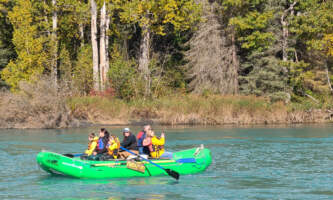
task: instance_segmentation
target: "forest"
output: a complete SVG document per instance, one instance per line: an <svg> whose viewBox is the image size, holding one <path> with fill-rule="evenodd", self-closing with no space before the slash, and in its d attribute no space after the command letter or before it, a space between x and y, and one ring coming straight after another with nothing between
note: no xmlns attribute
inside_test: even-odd
<svg viewBox="0 0 333 200"><path fill-rule="evenodd" d="M130 120L147 119L167 124L213 124L236 123L245 124L258 123L311 122L320 116L320 121L331 120L333 113L332 85L333 75L333 0L327 0L69 0L0 0L0 85L2 92L0 99L0 113L11 113L0 117L0 127L17 127L9 124L25 123L30 116L48 114L44 121L54 121L44 127L62 127L71 125L58 125L70 118L81 119L102 123L130 123ZM17 119L13 118L19 113L23 114ZM70 114L56 114L55 111Z"/></svg>

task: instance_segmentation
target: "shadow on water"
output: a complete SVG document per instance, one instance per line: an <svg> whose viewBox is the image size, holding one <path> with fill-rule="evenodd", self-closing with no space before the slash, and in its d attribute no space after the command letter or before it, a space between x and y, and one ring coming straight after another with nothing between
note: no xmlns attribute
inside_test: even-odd
<svg viewBox="0 0 333 200"><path fill-rule="evenodd" d="M156 177L134 178L105 179L78 179L67 177L60 175L45 175L36 180L37 183L40 189L46 188L50 191L50 188L56 188L56 191L63 191L60 198L58 198L56 193L54 197L44 199L87 199L91 200L100 199L121 200L125 199L134 200L142 200L177 199L192 199L183 196L181 193L177 192L174 193L169 190L167 191L159 191L158 188L173 187L180 183L167 177ZM79 192L75 193L68 191L68 186L72 185L74 190ZM65 198L68 194L71 198Z"/></svg>
<svg viewBox="0 0 333 200"><path fill-rule="evenodd" d="M129 186L129 185L133 186L156 185L177 185L179 182L173 179L171 179L167 177L146 177L126 178L104 179L78 179L55 174L46 175L41 177L37 180L37 182L44 186L47 185L51 186L53 185L62 184L73 185L71 184L92 185L105 185L105 184L109 185L120 186L124 185Z"/></svg>

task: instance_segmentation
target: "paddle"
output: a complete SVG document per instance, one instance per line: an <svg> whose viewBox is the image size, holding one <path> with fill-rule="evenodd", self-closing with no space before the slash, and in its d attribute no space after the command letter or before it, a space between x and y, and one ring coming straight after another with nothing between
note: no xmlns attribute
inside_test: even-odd
<svg viewBox="0 0 333 200"><path fill-rule="evenodd" d="M79 156L83 155L83 153L77 154L72 154L68 153L66 154L62 154L65 156L71 158L75 157L79 157Z"/></svg>
<svg viewBox="0 0 333 200"><path fill-rule="evenodd" d="M145 158L140 155L138 155L131 151L123 147L120 147L121 149L130 153L130 154L138 156L144 160L147 161L152 164L159 168L164 170L168 175L176 179L177 181L179 178L179 173L170 169L167 169L153 162L152 161Z"/></svg>

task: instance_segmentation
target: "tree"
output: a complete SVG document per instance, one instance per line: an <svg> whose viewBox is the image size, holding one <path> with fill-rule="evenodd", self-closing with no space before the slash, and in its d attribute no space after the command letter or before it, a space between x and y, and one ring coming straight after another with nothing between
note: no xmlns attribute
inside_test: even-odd
<svg viewBox="0 0 333 200"><path fill-rule="evenodd" d="M225 17L221 19L218 10L222 8L217 3L211 3L206 0L202 0L200 5L203 5L203 19L194 35L190 41L190 49L187 53L187 59L189 62L187 65L189 69L188 75L191 81L190 84L190 89L196 93L202 93L205 91L209 91L222 94L238 94L238 61L235 61L234 54L234 45L232 40L233 36L228 27L228 21Z"/></svg>
<svg viewBox="0 0 333 200"><path fill-rule="evenodd" d="M17 54L17 60L11 60L9 63L1 73L3 78L14 90L17 89L18 83L23 80L28 81L32 81L44 72L45 68L48 64L48 55L45 50L45 48L47 45L47 37L41 33L39 29L41 25L38 16L35 16L36 8L34 7L35 1L18 0L14 6L13 10L8 13L9 18L14 30L13 35L13 43L15 46L15 50Z"/></svg>
<svg viewBox="0 0 333 200"><path fill-rule="evenodd" d="M0 70L1 70L7 65L10 60L15 58L16 56L13 43L12 42L13 32L13 28L8 18L8 12L12 9L13 5L13 1L4 0L0 0Z"/></svg>
<svg viewBox="0 0 333 200"><path fill-rule="evenodd" d="M78 53L77 61L75 63L73 73L73 79L72 79L74 87L82 94L84 95L89 94L89 93L93 88L94 84L93 77L92 60L92 48L90 45L86 45L82 47Z"/></svg>
<svg viewBox="0 0 333 200"><path fill-rule="evenodd" d="M290 90L287 84L288 78L288 70L282 62L283 55L283 51L287 49L287 45L286 40L289 40L286 30L287 27L281 24L281 17L285 23L286 17L282 17L285 11L285 7L289 8L288 2L282 1L263 1L250 0L246 1L239 1L238 10L242 10L237 15L232 17L229 23L234 26L237 34L238 42L240 49L239 53L241 58L241 63L239 71L240 91L244 94L251 94L269 96L274 100L285 100L290 99ZM283 32L285 33L283 37Z"/></svg>
<svg viewBox="0 0 333 200"><path fill-rule="evenodd" d="M54 86L57 87L58 71L58 47L57 28L58 24L57 5L57 0L52 0L52 26L51 45L52 52L51 67L51 75L54 82Z"/></svg>
<svg viewBox="0 0 333 200"><path fill-rule="evenodd" d="M141 39L138 60L138 68L141 75L145 82L145 97L150 95L151 80L149 67L150 57L150 49L152 34L165 35L167 25L172 25L172 29L167 31L180 31L190 29L192 24L193 24L199 20L200 12L200 5L193 0L131 0L122 2L120 18L123 22L130 23L138 23L141 29Z"/></svg>
<svg viewBox="0 0 333 200"><path fill-rule="evenodd" d="M100 87L99 68L99 59L98 52L97 33L97 6L95 0L91 0L90 2L91 6L91 40L93 56L93 89L96 91L100 91Z"/></svg>
<svg viewBox="0 0 333 200"><path fill-rule="evenodd" d="M329 67L330 49L329 37L333 30L333 1L307 0L303 1L299 1L295 6L295 16L290 25L291 27L291 32L297 36L298 54L298 60L302 60L306 64L301 67L298 65L291 65L292 76L303 94L306 91L311 91L319 93L325 93L329 90L332 92L329 73L330 65ZM322 87L324 83L326 87Z"/></svg>
<svg viewBox="0 0 333 200"><path fill-rule="evenodd" d="M110 18L109 13L111 9L108 9L108 3L104 0L102 6L100 10L100 37L100 46L99 44L100 50L100 79L101 89L103 92L106 88L106 85L108 81L108 76L107 76L109 68L109 56L108 51L109 39L108 34L109 30Z"/></svg>

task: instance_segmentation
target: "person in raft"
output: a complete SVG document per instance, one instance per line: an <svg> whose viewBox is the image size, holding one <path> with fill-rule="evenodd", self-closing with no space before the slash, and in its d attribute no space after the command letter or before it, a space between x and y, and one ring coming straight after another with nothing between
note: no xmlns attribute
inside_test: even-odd
<svg viewBox="0 0 333 200"><path fill-rule="evenodd" d="M118 157L118 153L120 146L120 142L117 136L113 135L111 135L111 138L110 136L109 141L107 145L107 149L108 153L106 154L109 156L109 160L110 158L113 159L117 159Z"/></svg>
<svg viewBox="0 0 333 200"><path fill-rule="evenodd" d="M95 160L100 160L100 158L103 154L107 153L107 146L109 139L109 135L108 131L104 128L101 128L99 133L99 137L98 140L97 145L93 154Z"/></svg>
<svg viewBox="0 0 333 200"><path fill-rule="evenodd" d="M136 154L138 154L137 147L137 141L135 135L132 134L129 128L124 128L123 131L123 135L124 137L122 143L121 141L121 146L131 151ZM121 151L120 149L119 153L119 157L125 159L130 155L131 155L130 153L126 151Z"/></svg>
<svg viewBox="0 0 333 200"><path fill-rule="evenodd" d="M96 137L95 133L90 133L88 137L89 143L88 142L88 147L84 154L84 155L81 156L81 159L89 159L89 158L91 159L93 153L97 145L98 139L98 137Z"/></svg>
<svg viewBox="0 0 333 200"><path fill-rule="evenodd" d="M153 158L172 158L172 153L170 152L166 152L164 147L165 143L165 136L164 132L162 132L160 137L158 137L156 136L154 131L152 130L150 130L147 138L143 143L144 145L148 145L150 152L150 156Z"/></svg>
<svg viewBox="0 0 333 200"><path fill-rule="evenodd" d="M139 153L140 154L142 155L143 154L149 155L150 152L146 141L145 145L144 146L143 142L147 137L147 133L151 130L151 126L148 124L146 125L144 125L143 130L139 132L137 136L137 141L139 142L137 142Z"/></svg>

